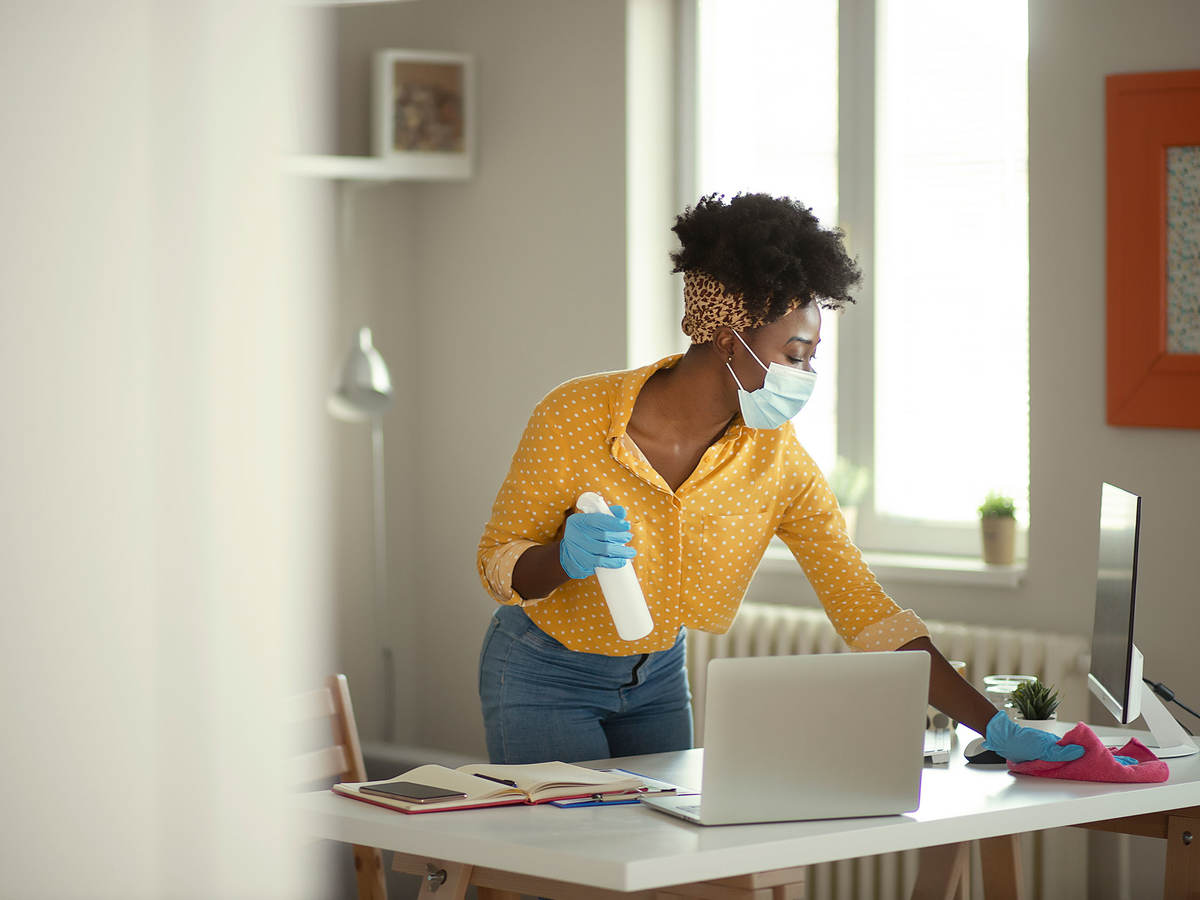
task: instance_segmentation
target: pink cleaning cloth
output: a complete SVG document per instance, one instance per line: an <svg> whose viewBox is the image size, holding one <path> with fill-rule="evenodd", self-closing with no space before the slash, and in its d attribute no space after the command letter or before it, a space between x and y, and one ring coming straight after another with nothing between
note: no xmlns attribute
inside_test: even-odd
<svg viewBox="0 0 1200 900"><path fill-rule="evenodd" d="M1168 765L1157 758L1150 749L1136 739L1131 739L1118 750L1108 749L1089 726L1080 722L1058 741L1058 745L1077 744L1084 747L1084 755L1077 759L1067 762L1053 762L1038 760L1021 763L1008 763L1009 771L1016 774L1085 781L1124 783L1155 783L1167 780L1169 773ZM1114 759L1114 755L1131 757L1139 761L1134 765L1125 765Z"/></svg>

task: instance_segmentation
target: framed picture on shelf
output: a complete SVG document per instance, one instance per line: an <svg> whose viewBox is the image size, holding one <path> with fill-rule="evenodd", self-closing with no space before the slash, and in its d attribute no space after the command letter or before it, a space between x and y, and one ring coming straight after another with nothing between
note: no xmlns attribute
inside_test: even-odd
<svg viewBox="0 0 1200 900"><path fill-rule="evenodd" d="M1107 208L1107 420L1109 425L1200 429L1200 70L1109 75L1106 80Z"/></svg>
<svg viewBox="0 0 1200 900"><path fill-rule="evenodd" d="M464 179L472 174L474 147L474 82L472 57L461 53L389 49L376 52L374 59L373 100L373 142L376 156L401 169L405 177L416 179Z"/></svg>

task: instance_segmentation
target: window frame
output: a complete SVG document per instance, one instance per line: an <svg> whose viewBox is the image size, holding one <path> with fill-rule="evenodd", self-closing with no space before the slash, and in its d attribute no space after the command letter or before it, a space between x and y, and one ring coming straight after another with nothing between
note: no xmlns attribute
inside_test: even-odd
<svg viewBox="0 0 1200 900"><path fill-rule="evenodd" d="M836 436L838 455L875 472L875 246L877 47L878 0L838 0L838 225L845 231L847 251L859 262L864 277L855 294L856 302L838 322L839 361L856 360L853 366L841 364L837 373ZM883 552L966 557L981 555L978 522L957 524L925 519L877 515L872 482L858 510L856 540L861 547ZM678 190L685 203L693 202L697 184L698 53L699 0L677 0L679 117L677 125ZM1018 520L1016 555L1019 562L1027 557L1028 527ZM1028 471L1025 497L1016 497L1018 504L1028 498Z"/></svg>

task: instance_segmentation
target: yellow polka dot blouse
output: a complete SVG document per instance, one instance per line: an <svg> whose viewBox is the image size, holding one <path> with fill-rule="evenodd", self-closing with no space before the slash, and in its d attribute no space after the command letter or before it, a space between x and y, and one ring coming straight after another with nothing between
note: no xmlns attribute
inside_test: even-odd
<svg viewBox="0 0 1200 900"><path fill-rule="evenodd" d="M772 535L779 535L800 563L838 633L855 650L891 650L929 632L912 610L902 610L884 593L846 533L844 520L821 472L798 441L790 423L774 430L749 429L739 417L705 453L690 477L674 493L627 435L626 428L639 390L653 372L680 359L674 355L642 369L580 377L557 387L537 405L523 434L479 544L476 563L485 589L501 604L521 604L540 628L572 650L619 656L663 650L673 645L681 626L722 634L730 628L745 592ZM566 582L542 600L526 601L512 590L511 577L517 558L532 545L553 541L581 492L598 491L609 504L625 506L632 530L633 564L656 627L646 638L627 643L618 637L595 576Z"/></svg>

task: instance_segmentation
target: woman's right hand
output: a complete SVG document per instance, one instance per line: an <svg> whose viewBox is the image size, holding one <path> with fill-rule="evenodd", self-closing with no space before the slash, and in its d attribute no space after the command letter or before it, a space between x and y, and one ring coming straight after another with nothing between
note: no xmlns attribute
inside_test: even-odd
<svg viewBox="0 0 1200 900"><path fill-rule="evenodd" d="M566 574L573 579L585 578L594 573L597 568L620 568L627 560L636 556L636 550L627 545L632 536L630 525L625 518L626 512L622 506L610 506L611 514L574 512L567 517L559 548L559 562Z"/></svg>

